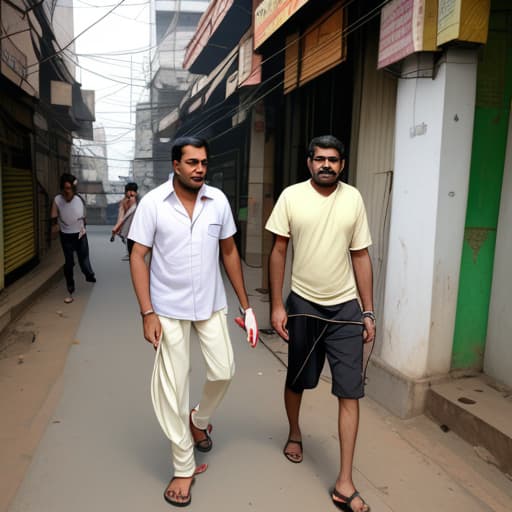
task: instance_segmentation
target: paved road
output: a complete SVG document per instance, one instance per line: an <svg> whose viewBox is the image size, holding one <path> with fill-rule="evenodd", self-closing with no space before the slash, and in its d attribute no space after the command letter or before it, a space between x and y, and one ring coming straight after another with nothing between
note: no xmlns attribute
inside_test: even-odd
<svg viewBox="0 0 512 512"><path fill-rule="evenodd" d="M120 260L122 253L120 244L109 244L107 229L95 228L90 234L92 261L98 276L76 336L80 343L72 346L63 377L63 393L25 479L10 508L10 512L169 511L161 495L171 475L169 446L156 421L150 399L149 384L154 352L142 338L140 316L129 278L128 263ZM209 462L208 472L196 478L190 510L232 511L333 510L328 493L338 469L336 405L325 382L305 397L303 412L305 459L302 464L294 465L285 460L280 452L287 433L282 401L284 367L274 355L262 345L253 350L245 343L241 331L230 322L238 373L225 399L212 422L214 447L211 453L198 457L198 463ZM400 428L373 402L365 400L355 476L356 484L377 512L413 510L417 512L436 510L464 511L507 510L500 486L493 495L498 506L492 508L483 503L493 489L475 487L474 482L487 478L493 484L502 476L493 468L480 468L473 458L461 469L462 457L454 454L450 460L445 452L461 441L450 437L450 448L444 448L435 436L444 435L433 431L430 438L414 422ZM198 346L194 342L191 398L198 399L204 370ZM230 294L230 317L234 316L237 305Z"/></svg>

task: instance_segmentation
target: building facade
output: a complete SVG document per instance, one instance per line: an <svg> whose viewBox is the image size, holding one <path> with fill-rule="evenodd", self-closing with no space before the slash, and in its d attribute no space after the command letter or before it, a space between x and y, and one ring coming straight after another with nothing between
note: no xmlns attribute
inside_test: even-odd
<svg viewBox="0 0 512 512"><path fill-rule="evenodd" d="M134 166L134 180L140 185L142 194L168 179L172 167L170 155L171 149L171 139L174 135L171 112L178 106L191 82L191 74L182 67L186 47L194 33L197 25L208 4L208 0L182 1L151 0L150 7L152 29L150 40L152 51L150 76L149 100L137 106L136 113L136 152Z"/></svg>
<svg viewBox="0 0 512 512"><path fill-rule="evenodd" d="M244 1L212 1L187 49L185 67L201 76L196 79L171 117L176 134L203 134L212 140L213 157L208 179L227 193L240 226L242 254L248 264L264 267L262 289L268 288L266 264L273 240L264 230L265 222L282 188L309 177L305 161L308 141L314 136L330 132L345 142L348 152L343 179L357 187L364 197L374 242L371 251L379 335L368 367L368 394L403 418L423 412L429 385L458 375L483 374L503 385L512 386L512 360L507 351L510 322L505 294L511 285L506 262L512 245L510 131L512 32L512 7L504 0L393 0L384 4L373 0L350 1L251 1L252 20L246 22L240 13L248 10ZM256 62L259 74L249 89L239 80L245 40L252 41L251 63ZM248 28L243 35L219 29L223 26Z"/></svg>
<svg viewBox="0 0 512 512"><path fill-rule="evenodd" d="M52 198L58 191L58 180L61 173L70 171L72 137L74 133L91 131L93 116L93 96L84 92L74 78L73 49L73 16L71 0L54 1L10 0L0 2L2 26L0 44L1 53L0 82L0 172L2 185L0 235L0 289L12 282L35 265L46 252L50 244L50 231L49 214Z"/></svg>

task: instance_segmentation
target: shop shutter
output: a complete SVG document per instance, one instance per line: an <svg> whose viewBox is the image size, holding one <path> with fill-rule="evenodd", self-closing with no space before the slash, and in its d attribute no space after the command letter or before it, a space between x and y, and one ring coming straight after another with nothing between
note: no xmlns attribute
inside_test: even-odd
<svg viewBox="0 0 512 512"><path fill-rule="evenodd" d="M4 167L2 173L2 186L4 217L4 271L7 275L29 261L36 256L33 181L32 171L28 169L21 169Z"/></svg>
<svg viewBox="0 0 512 512"><path fill-rule="evenodd" d="M298 67L299 53L299 33L296 32L286 37L285 50L284 88L284 94L288 93L297 87L298 81L298 73L299 65Z"/></svg>
<svg viewBox="0 0 512 512"><path fill-rule="evenodd" d="M343 30L343 10L340 6L307 29L302 42L301 68L300 71L300 85L302 85L336 66L346 59L346 50L345 39L342 34Z"/></svg>

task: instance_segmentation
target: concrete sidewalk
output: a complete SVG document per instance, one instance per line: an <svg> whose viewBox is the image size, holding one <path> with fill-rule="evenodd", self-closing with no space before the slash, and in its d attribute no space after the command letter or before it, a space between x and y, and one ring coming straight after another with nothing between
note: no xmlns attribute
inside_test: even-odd
<svg viewBox="0 0 512 512"><path fill-rule="evenodd" d="M98 281L92 291L76 336L80 343L72 346L63 377L61 397L23 483L9 510L15 512L108 511L170 510L161 495L171 475L168 444L155 419L149 396L149 382L154 354L150 346L142 339L140 317L128 274L128 263L120 261L119 248L108 243L108 228L95 228L89 235ZM234 511L335 510L327 493L338 472L337 407L326 378L315 390L305 394L303 407L304 463L296 465L288 463L281 453L287 432L282 396L285 372L286 345L275 336L262 335L263 343L253 350L245 343L242 331L229 320L238 370L233 383L213 422L214 450L197 458L197 463L209 462L207 473L197 478L190 510ZM355 463L355 483L374 511L508 511L512 510L512 482L495 467L484 462L471 447L451 432L443 432L424 416L405 421L398 420L368 398L361 401L361 425ZM261 328L268 327L268 296L257 291L261 284L260 269L245 267L247 287ZM199 396L204 370L197 344L193 342L191 402ZM230 318L238 312L235 297L229 287Z"/></svg>
<svg viewBox="0 0 512 512"><path fill-rule="evenodd" d="M40 294L44 293L52 284L63 277L62 269L64 263L64 259L60 245L58 240L54 240L51 248L38 265L33 269L14 283L3 290L0 296L0 334L5 330L12 321L16 319L23 310L31 305Z"/></svg>

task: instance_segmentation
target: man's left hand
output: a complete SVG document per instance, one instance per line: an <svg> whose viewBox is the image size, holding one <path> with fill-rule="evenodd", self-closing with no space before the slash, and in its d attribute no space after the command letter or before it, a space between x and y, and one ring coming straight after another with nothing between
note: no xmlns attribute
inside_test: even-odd
<svg viewBox="0 0 512 512"><path fill-rule="evenodd" d="M375 323L371 318L367 317L363 319L363 341L366 345L366 343L370 343L375 341L376 328Z"/></svg>

